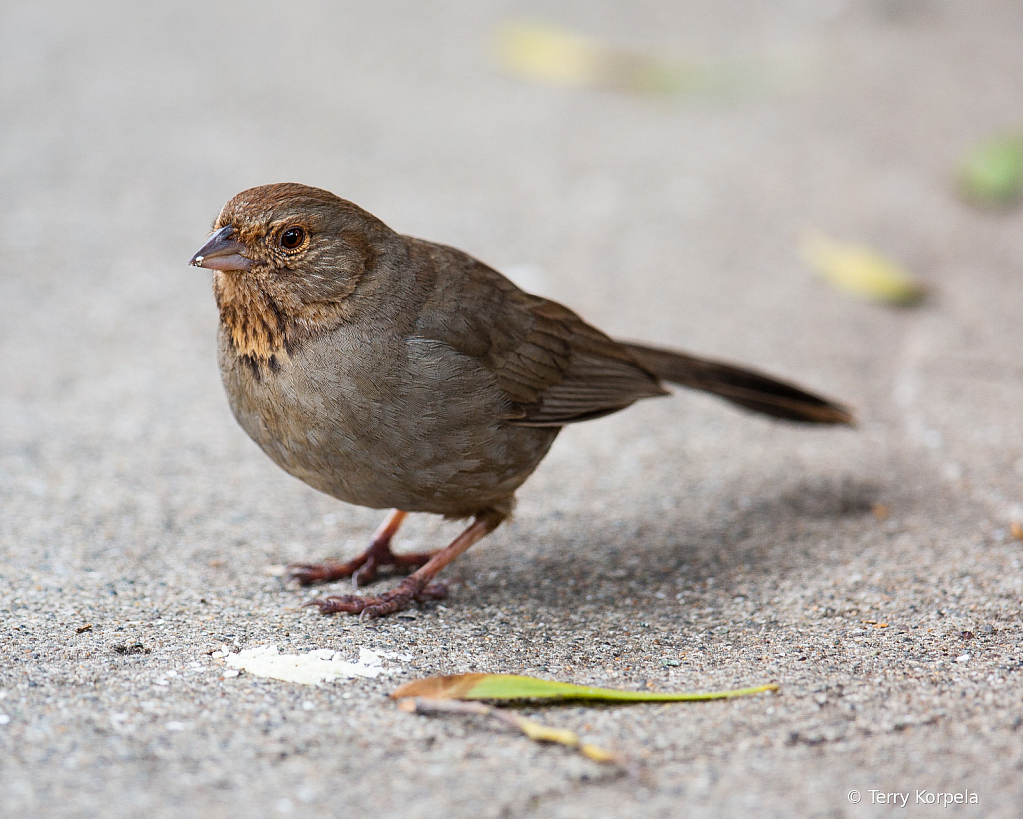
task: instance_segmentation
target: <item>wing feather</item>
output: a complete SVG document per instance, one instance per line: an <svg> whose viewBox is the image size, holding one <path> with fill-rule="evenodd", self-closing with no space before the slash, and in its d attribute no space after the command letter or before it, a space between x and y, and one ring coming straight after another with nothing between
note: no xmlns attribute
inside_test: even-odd
<svg viewBox="0 0 1023 819"><path fill-rule="evenodd" d="M420 315L415 335L440 341L461 353L477 359L508 398L508 410L504 419L510 423L535 426L556 426L606 415L624 408L639 399L667 394L658 377L623 346L593 327L561 304L523 292L499 273L456 249L417 242L431 257L435 269L445 268L445 276L436 276L434 289ZM459 315L466 318L456 323L447 320L442 305L454 298L463 308Z"/></svg>

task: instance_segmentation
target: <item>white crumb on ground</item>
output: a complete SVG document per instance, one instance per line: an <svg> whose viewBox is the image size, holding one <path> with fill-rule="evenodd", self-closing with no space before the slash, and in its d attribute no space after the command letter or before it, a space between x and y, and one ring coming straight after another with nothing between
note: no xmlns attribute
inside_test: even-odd
<svg viewBox="0 0 1023 819"><path fill-rule="evenodd" d="M275 645L267 644L233 653L223 650L214 654L224 657L226 664L234 669L243 670L253 675L309 685L359 677L372 678L393 673L399 669L394 667L384 668L383 659L409 660L409 655L359 648L359 659L355 662L345 661L343 652L326 649L316 649L303 654L281 654Z"/></svg>

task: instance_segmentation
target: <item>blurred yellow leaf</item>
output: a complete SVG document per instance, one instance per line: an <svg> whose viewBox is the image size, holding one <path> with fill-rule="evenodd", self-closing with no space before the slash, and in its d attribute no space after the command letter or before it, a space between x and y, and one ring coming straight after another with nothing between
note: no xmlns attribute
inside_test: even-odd
<svg viewBox="0 0 1023 819"><path fill-rule="evenodd" d="M722 95L732 95L788 87L796 78L809 76L809 72L776 59L730 60L716 63L670 60L653 55L621 48L575 33L540 24L524 23L508 23L499 30L496 44L497 58L507 71L545 84L575 87L589 87L647 93L676 94L698 92Z"/></svg>
<svg viewBox="0 0 1023 819"><path fill-rule="evenodd" d="M859 298L880 303L895 305L910 305L921 301L926 294L926 288L898 264L882 256L866 246L837 242L818 232L810 232L805 235L801 244L801 253L806 263L812 267L819 276L837 288Z"/></svg>
<svg viewBox="0 0 1023 819"><path fill-rule="evenodd" d="M965 196L974 201L990 205L1008 205L1019 201L1023 196L1023 134L1011 133L994 136L977 145L968 152L963 161L960 171L960 186Z"/></svg>
<svg viewBox="0 0 1023 819"><path fill-rule="evenodd" d="M541 26L509 25L501 31L498 43L498 53L504 65L510 70L529 77L554 84L581 86L600 84L606 72L605 63L609 56L606 49L595 41L580 35L572 34Z"/></svg>

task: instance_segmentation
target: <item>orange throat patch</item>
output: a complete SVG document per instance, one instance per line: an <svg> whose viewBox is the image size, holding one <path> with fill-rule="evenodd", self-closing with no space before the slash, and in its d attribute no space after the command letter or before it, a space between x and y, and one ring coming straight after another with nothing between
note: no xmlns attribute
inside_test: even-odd
<svg viewBox="0 0 1023 819"><path fill-rule="evenodd" d="M293 314L295 305L280 303L257 282L248 277L219 272L214 277L214 291L221 321L230 334L232 344L240 357L247 357L255 363L272 364L280 357L286 356L291 326L289 315Z"/></svg>

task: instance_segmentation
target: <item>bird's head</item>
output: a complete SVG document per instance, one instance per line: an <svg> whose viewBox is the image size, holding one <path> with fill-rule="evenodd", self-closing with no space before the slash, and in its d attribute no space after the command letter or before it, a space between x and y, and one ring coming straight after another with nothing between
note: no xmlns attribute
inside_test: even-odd
<svg viewBox="0 0 1023 819"><path fill-rule="evenodd" d="M230 280L240 279L269 293L305 304L341 301L353 292L361 278L376 265L380 251L379 239L391 232L379 220L351 203L323 190L295 183L281 183L251 188L238 194L226 203L214 224L212 235L190 260L191 265L215 270L220 287L230 287Z"/></svg>

